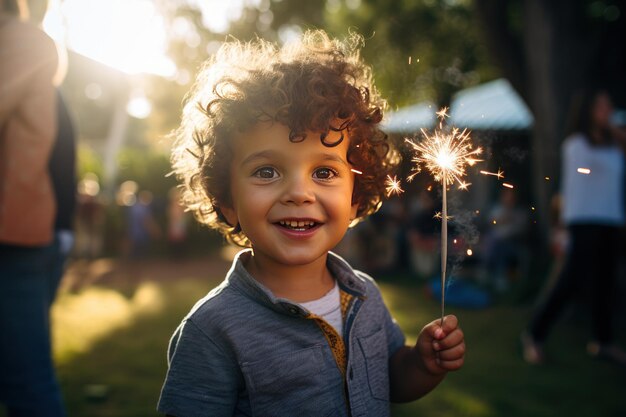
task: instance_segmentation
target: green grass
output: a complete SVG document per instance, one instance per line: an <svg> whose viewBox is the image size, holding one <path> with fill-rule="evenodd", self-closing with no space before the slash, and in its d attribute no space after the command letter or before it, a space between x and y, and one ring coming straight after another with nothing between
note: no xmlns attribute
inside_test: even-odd
<svg viewBox="0 0 626 417"><path fill-rule="evenodd" d="M457 315L465 332L468 349L465 367L458 372L449 374L445 381L431 393L417 402L392 406L393 416L402 417L427 415L436 417L455 416L489 417L494 416L575 416L579 417L616 416L626 415L626 369L588 357L584 349L589 333L589 324L577 316L577 322L560 322L551 336L547 349L551 360L549 364L539 367L529 366L521 359L518 338L529 316L529 308L499 306L481 311L466 311L448 308L449 312ZM416 337L421 324L437 316L439 304L422 296L418 290L391 284L383 284L382 288L389 306L409 339Z"/></svg>
<svg viewBox="0 0 626 417"><path fill-rule="evenodd" d="M129 279L128 275L112 274L77 292L66 292L60 296L54 310L55 355L58 365L58 373L70 416L103 416L130 417L156 416L155 406L166 369L166 348L170 335L190 307L223 277L223 265L212 271L200 269L195 272L174 266L153 280L151 270L162 269L158 266L146 267L140 279ZM626 369L591 359L583 352L589 331L583 314L556 327L548 347L552 362L544 367L530 367L519 356L518 336L529 315L528 309L522 307L498 306L487 310L465 311L450 307L448 312L457 314L465 331L468 348L466 365L461 371L449 375L441 385L425 398L411 404L393 405L394 417L423 416L435 417L546 416L626 416ZM387 279L380 284L386 301L409 339L413 343L422 325L438 316L439 304L426 297L421 289L402 280L399 284Z"/></svg>

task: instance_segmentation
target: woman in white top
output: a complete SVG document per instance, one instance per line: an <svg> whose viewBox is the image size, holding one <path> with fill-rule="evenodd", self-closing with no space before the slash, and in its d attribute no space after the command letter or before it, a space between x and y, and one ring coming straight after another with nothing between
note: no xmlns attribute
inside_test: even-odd
<svg viewBox="0 0 626 417"><path fill-rule="evenodd" d="M590 287L594 341L588 345L589 353L626 364L626 353L613 344L612 324L612 308L618 262L621 251L621 229L625 222L624 203L624 153L616 136L619 132L612 130L610 120L613 110L610 98L606 92L597 90L580 94L573 103L570 113L570 125L569 134L562 146L562 219L568 230L570 238L566 261L561 273L544 302L536 312L527 332L522 337L525 359L531 363L543 362L543 344L547 337L550 329L564 308L575 294L584 292L588 283Z"/></svg>

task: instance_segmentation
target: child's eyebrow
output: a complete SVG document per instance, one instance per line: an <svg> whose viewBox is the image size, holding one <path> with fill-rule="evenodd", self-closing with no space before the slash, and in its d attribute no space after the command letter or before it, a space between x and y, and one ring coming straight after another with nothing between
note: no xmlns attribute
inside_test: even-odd
<svg viewBox="0 0 626 417"><path fill-rule="evenodd" d="M258 160L276 159L281 157L282 153L271 150L265 150L253 153L245 158L241 163L242 166L248 164L252 163ZM335 154L329 153L321 153L317 154L312 154L310 159L321 161L329 161L339 163L349 168L351 167L346 160L340 156Z"/></svg>
<svg viewBox="0 0 626 417"><path fill-rule="evenodd" d="M316 156L320 158L320 160L322 160L336 162L340 163L349 168L350 168L350 166L346 160L338 155L334 154L324 153L322 153Z"/></svg>
<svg viewBox="0 0 626 417"><path fill-rule="evenodd" d="M271 159L276 158L278 157L278 153L274 151L270 150L263 150L265 151L261 151L253 153L245 158L241 163L241 165L245 165L255 161L259 159Z"/></svg>

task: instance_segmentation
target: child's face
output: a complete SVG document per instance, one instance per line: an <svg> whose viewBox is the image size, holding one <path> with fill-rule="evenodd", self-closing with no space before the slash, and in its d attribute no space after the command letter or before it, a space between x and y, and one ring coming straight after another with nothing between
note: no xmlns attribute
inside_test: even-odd
<svg viewBox="0 0 626 417"><path fill-rule="evenodd" d="M281 124L260 123L251 130L234 138L233 157L231 165L231 205L220 208L232 226L238 223L252 244L255 256L263 256L283 265L306 265L326 255L343 237L351 221L356 215L357 205L352 205L354 177L347 159L349 137L337 146L330 148L321 143L319 133L308 132L305 140L297 143L289 142L289 128ZM339 133L331 131L328 141L332 142L339 137Z"/></svg>

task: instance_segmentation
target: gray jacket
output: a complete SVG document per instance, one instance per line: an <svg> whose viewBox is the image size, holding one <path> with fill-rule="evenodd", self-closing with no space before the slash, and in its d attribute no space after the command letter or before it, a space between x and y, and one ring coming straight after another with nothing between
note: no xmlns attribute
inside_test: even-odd
<svg viewBox="0 0 626 417"><path fill-rule="evenodd" d="M332 327L297 304L275 296L251 276L243 266L242 258L251 255L248 249L238 254L223 283L198 302L174 333L169 347L169 368L158 405L159 412L180 417L225 416L286 417L369 416L384 417L389 415L389 359L405 342L404 336L384 304L379 290L372 278L351 268L340 256L329 253L327 266L340 286L344 318L343 339L339 338Z"/></svg>

